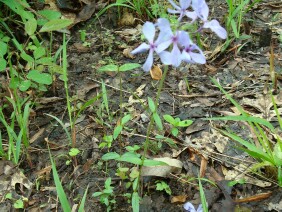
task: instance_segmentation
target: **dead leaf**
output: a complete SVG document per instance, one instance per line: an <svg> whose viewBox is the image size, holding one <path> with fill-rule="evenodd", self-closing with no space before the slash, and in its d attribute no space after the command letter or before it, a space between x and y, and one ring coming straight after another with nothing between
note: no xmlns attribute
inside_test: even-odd
<svg viewBox="0 0 282 212"><path fill-rule="evenodd" d="M133 59L136 57L132 54L131 53L132 49L130 48L125 48L123 51L123 55L127 58Z"/></svg>
<svg viewBox="0 0 282 212"><path fill-rule="evenodd" d="M187 196L185 195L181 195L177 196L173 196L171 199L171 203L185 203L186 202Z"/></svg>
<svg viewBox="0 0 282 212"><path fill-rule="evenodd" d="M152 69L151 68L150 72L152 79L156 80L160 80L162 77L162 71L158 65L154 65Z"/></svg>
<svg viewBox="0 0 282 212"><path fill-rule="evenodd" d="M144 176L153 176L166 177L171 173L180 173L182 169L183 165L181 161L179 160L166 157L162 158L154 158L153 160L165 162L168 165L166 166L153 166L147 167L149 166L143 166L141 171L141 175Z"/></svg>
<svg viewBox="0 0 282 212"><path fill-rule="evenodd" d="M118 23L119 23L120 26L130 26L134 25L135 21L135 19L132 13L131 13L127 11L125 11L122 16Z"/></svg>

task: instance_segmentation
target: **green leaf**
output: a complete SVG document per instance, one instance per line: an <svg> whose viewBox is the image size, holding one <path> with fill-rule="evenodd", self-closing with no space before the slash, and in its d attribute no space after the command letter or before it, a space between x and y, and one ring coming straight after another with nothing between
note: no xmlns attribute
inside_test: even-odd
<svg viewBox="0 0 282 212"><path fill-rule="evenodd" d="M36 60L40 58L45 55L46 51L45 53L45 48L43 47L38 47L33 53L35 60Z"/></svg>
<svg viewBox="0 0 282 212"><path fill-rule="evenodd" d="M37 59L36 62L38 64L46 65L50 65L53 66L54 65L53 60L53 58L51 57L42 57L44 58Z"/></svg>
<svg viewBox="0 0 282 212"><path fill-rule="evenodd" d="M25 80L21 82L19 86L20 91L25 91L29 89L31 85L31 81L29 80Z"/></svg>
<svg viewBox="0 0 282 212"><path fill-rule="evenodd" d="M123 128L122 125L117 125L119 126L116 126L114 130L113 135L114 140L117 139L117 138L121 132Z"/></svg>
<svg viewBox="0 0 282 212"><path fill-rule="evenodd" d="M133 212L139 212L139 196L137 192L133 192L132 197L132 206Z"/></svg>
<svg viewBox="0 0 282 212"><path fill-rule="evenodd" d="M0 57L0 72L6 69L7 65L7 63L5 59Z"/></svg>
<svg viewBox="0 0 282 212"><path fill-rule="evenodd" d="M69 152L69 155L72 157L77 156L80 152L80 150L76 148L71 148Z"/></svg>
<svg viewBox="0 0 282 212"><path fill-rule="evenodd" d="M159 129L159 130L163 130L163 127L162 122L158 114L157 113L153 113L153 117L156 124Z"/></svg>
<svg viewBox="0 0 282 212"><path fill-rule="evenodd" d="M23 209L24 208L24 204L23 200L19 199L17 200L16 201L13 206L14 206L15 209Z"/></svg>
<svg viewBox="0 0 282 212"><path fill-rule="evenodd" d="M171 129L171 131L172 135L176 137L178 134L179 130L175 127Z"/></svg>
<svg viewBox="0 0 282 212"><path fill-rule="evenodd" d="M123 64L123 65L119 67L119 71L122 72L123 72L135 69L140 67L141 65L137 63L125 63L127 64Z"/></svg>
<svg viewBox="0 0 282 212"><path fill-rule="evenodd" d="M23 51L22 50L20 57L21 55L21 58L28 62L34 63L34 59L29 55L27 54Z"/></svg>
<svg viewBox="0 0 282 212"><path fill-rule="evenodd" d="M2 57L7 53L8 47L7 43L6 43L2 41L0 41L0 57Z"/></svg>
<svg viewBox="0 0 282 212"><path fill-rule="evenodd" d="M25 24L25 29L26 33L30 36L34 34L37 28L37 22L35 18L32 18L28 20Z"/></svg>
<svg viewBox="0 0 282 212"><path fill-rule="evenodd" d="M43 84L48 85L52 84L52 78L50 74L46 73L40 73L40 72L36 70L32 70L28 73L27 78L32 80L40 84Z"/></svg>
<svg viewBox="0 0 282 212"><path fill-rule="evenodd" d="M62 29L72 24L73 22L73 21L66 19L53 19L55 20L51 20L45 24L43 26L40 30L39 32L49 32Z"/></svg>
<svg viewBox="0 0 282 212"><path fill-rule="evenodd" d="M162 117L169 123L174 126L175 124L175 120L171 115L167 115L167 114Z"/></svg>
<svg viewBox="0 0 282 212"><path fill-rule="evenodd" d="M86 189L82 199L79 205L80 205L78 211L79 212L84 212L85 210L84 211L85 205L86 200L89 184Z"/></svg>
<svg viewBox="0 0 282 212"><path fill-rule="evenodd" d="M139 156L135 153L129 152L124 153L119 159L116 160L121 161L128 162L133 164L140 165L142 164L142 161Z"/></svg>
<svg viewBox="0 0 282 212"><path fill-rule="evenodd" d="M101 192L94 192L92 196L95 197L101 196L103 193Z"/></svg>
<svg viewBox="0 0 282 212"><path fill-rule="evenodd" d="M193 122L192 120L182 120L184 121L180 121L177 125L177 126L182 127L186 127L190 126Z"/></svg>
<svg viewBox="0 0 282 212"><path fill-rule="evenodd" d="M118 153L114 152L111 152L104 154L101 159L106 161L110 160L114 160L120 158L120 155Z"/></svg>
<svg viewBox="0 0 282 212"><path fill-rule="evenodd" d="M99 68L98 71L103 72L107 71L108 72L117 72L118 70L118 66L113 64L109 64L111 65L106 65Z"/></svg>
<svg viewBox="0 0 282 212"><path fill-rule="evenodd" d="M148 101L149 107L152 113L153 111L153 114L156 110L156 107L154 101L149 97L148 96Z"/></svg>
<svg viewBox="0 0 282 212"><path fill-rule="evenodd" d="M61 13L57 11L51 10L42 10L37 12L39 13L39 14L45 18L49 20L59 19L61 17Z"/></svg>
<svg viewBox="0 0 282 212"><path fill-rule="evenodd" d="M131 115L129 114L125 116L124 116L121 121L121 125L123 126L131 119Z"/></svg>
<svg viewBox="0 0 282 212"><path fill-rule="evenodd" d="M164 162L155 160L145 159L143 165L144 166L166 166L168 165Z"/></svg>

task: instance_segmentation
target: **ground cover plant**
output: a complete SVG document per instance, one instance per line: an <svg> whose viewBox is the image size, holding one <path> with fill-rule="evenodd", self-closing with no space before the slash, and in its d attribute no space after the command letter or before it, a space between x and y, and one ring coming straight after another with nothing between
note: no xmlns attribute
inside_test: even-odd
<svg viewBox="0 0 282 212"><path fill-rule="evenodd" d="M143 211L233 211L282 210L280 205L282 180L281 171L281 133L282 129L281 112L281 50L279 12L274 9L282 5L263 1L207 1L202 0L158 1L74 1L70 3L62 0L59 5L51 1L34 2L13 0L9 1L0 1L0 80L1 84L0 107L0 207L3 211L20 209L29 210L87 211ZM271 8L269 28L260 32L245 28L250 23L257 24L257 13L267 13ZM264 32L269 36L269 29L273 38L265 37Z"/></svg>

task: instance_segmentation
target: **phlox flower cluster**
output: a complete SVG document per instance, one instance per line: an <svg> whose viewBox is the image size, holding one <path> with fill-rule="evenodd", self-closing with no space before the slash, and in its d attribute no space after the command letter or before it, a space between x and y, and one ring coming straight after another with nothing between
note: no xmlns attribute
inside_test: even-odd
<svg viewBox="0 0 282 212"><path fill-rule="evenodd" d="M177 68L182 62L204 64L206 63L206 59L201 49L192 41L188 32L178 29L174 31L171 29L171 25L168 19L164 18L159 18L156 23L146 22L143 26L142 31L148 42L141 45L131 52L133 54L149 51L148 56L143 66L143 70L147 72L150 71L153 64L154 52L160 57L162 63L166 65L171 65ZM209 10L208 6L204 0L179 0L179 6L172 0L168 0L174 9L168 9L168 12L172 14L179 14L178 27L185 16L189 19L190 23L194 23L198 19L202 24L197 32L199 32L203 29L209 29L215 33L223 40L227 37L227 33L225 29L221 27L218 21L214 19L210 21L208 20Z"/></svg>

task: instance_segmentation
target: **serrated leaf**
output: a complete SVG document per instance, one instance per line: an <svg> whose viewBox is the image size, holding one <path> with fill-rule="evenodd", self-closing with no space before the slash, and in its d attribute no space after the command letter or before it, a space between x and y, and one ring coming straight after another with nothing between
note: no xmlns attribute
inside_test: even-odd
<svg viewBox="0 0 282 212"><path fill-rule="evenodd" d="M106 65L99 68L98 71L102 72L106 71L113 72L117 72L118 70L118 66L113 64L109 64L111 65Z"/></svg>
<svg viewBox="0 0 282 212"><path fill-rule="evenodd" d="M72 20L64 19L53 19L55 20L51 20L47 22L47 23L43 25L39 32L49 32L62 29L72 24L73 22Z"/></svg>
<svg viewBox="0 0 282 212"><path fill-rule="evenodd" d="M36 70L32 70L28 73L27 78L32 80L40 84L43 84L48 85L52 84L52 78L50 74L44 73L40 73L40 72Z"/></svg>
<svg viewBox="0 0 282 212"><path fill-rule="evenodd" d="M30 36L34 34L37 28L37 22L35 18L33 18L29 19L26 23L25 21L25 29L26 33Z"/></svg>
<svg viewBox="0 0 282 212"><path fill-rule="evenodd" d="M141 65L137 63L128 63L124 64L119 67L119 71L122 72L123 72L135 69L140 67Z"/></svg>
<svg viewBox="0 0 282 212"><path fill-rule="evenodd" d="M107 153L102 156L102 160L106 160L104 161L110 160L114 160L120 158L120 155L118 153L114 152L111 152Z"/></svg>

